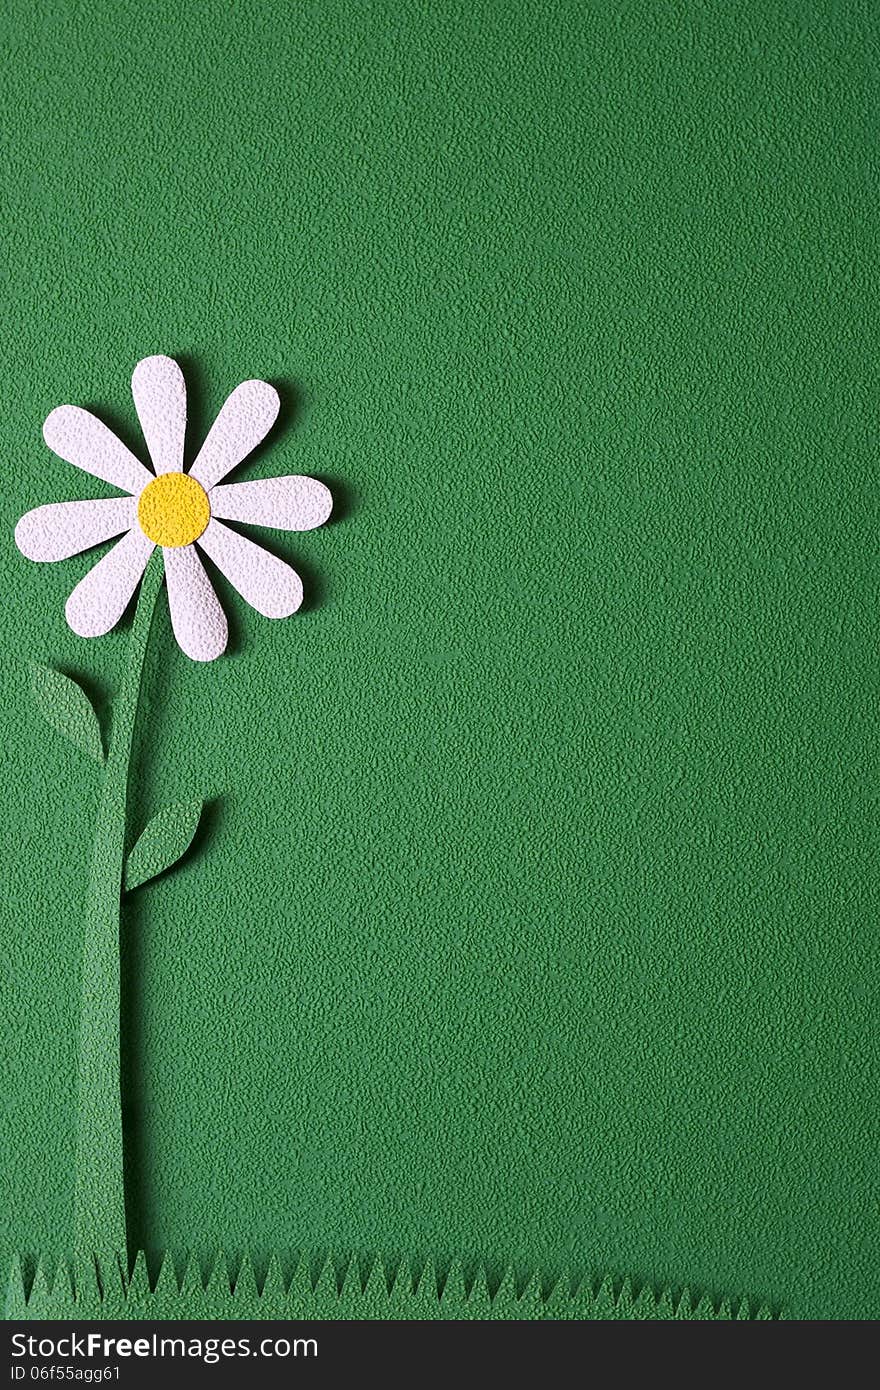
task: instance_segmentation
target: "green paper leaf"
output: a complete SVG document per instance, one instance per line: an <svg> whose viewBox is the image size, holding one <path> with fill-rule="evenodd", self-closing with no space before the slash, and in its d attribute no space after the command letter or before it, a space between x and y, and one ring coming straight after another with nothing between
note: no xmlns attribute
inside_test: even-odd
<svg viewBox="0 0 880 1390"><path fill-rule="evenodd" d="M99 721L90 700L80 685L69 677L54 669L35 664L32 668L32 688L39 708L48 722L83 752L100 763L104 763L104 751Z"/></svg>
<svg viewBox="0 0 880 1390"><path fill-rule="evenodd" d="M125 869L124 890L129 891L135 889L177 863L190 847L197 829L204 804L199 798L173 804L158 812L147 824L128 856Z"/></svg>

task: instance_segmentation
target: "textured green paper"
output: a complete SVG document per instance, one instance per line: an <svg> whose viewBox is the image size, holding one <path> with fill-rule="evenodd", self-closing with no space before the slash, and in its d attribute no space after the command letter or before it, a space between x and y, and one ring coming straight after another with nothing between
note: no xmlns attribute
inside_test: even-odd
<svg viewBox="0 0 880 1390"><path fill-rule="evenodd" d="M137 840L127 857L123 882L126 891L134 890L177 863L187 851L195 837L203 806L198 798L163 808L154 815Z"/></svg>
<svg viewBox="0 0 880 1390"><path fill-rule="evenodd" d="M780 4L370 4L8 4L2 24L3 346L0 356L0 692L3 788L0 1254L52 1261L72 1246L80 957L100 768L47 725L30 688L33 661L75 676L94 700L118 695L129 630L87 644L65 629L62 605L90 558L37 567L14 551L13 524L30 506L108 491L47 452L39 427L57 403L88 404L139 450L128 376L140 357L160 350L180 359L191 387L190 455L231 387L248 375L276 382L285 401L279 427L238 478L304 471L332 485L338 518L318 533L264 538L304 576L306 609L283 623L258 618L220 581L233 654L206 671L180 657L160 597L145 675L132 785L134 831L165 805L206 799L205 844L125 903L122 967L129 1226L157 1276L162 1253L294 1258L302 1250L490 1272L632 1280L809 1317L877 1316L880 1306L877 1200L877 379L877 15L868 3Z"/></svg>
<svg viewBox="0 0 880 1390"><path fill-rule="evenodd" d="M490 1284L482 1268L467 1276L458 1261L439 1278L432 1262L414 1272L405 1261L387 1271L380 1260L371 1261L300 1258L288 1273L273 1255L258 1275L247 1255L232 1275L223 1257L205 1266L196 1260L186 1261L179 1275L172 1257L164 1258L157 1277L150 1279L143 1255L139 1255L129 1282L87 1270L76 1291L65 1263L31 1270L26 1291L20 1265L15 1265L6 1300L7 1319L173 1319L182 1317L235 1319L558 1320L771 1320L774 1312L744 1300L693 1298L688 1291L634 1289L629 1280L587 1282L573 1288L565 1278L546 1286L539 1276L518 1280L510 1269Z"/></svg>
<svg viewBox="0 0 880 1390"><path fill-rule="evenodd" d="M103 763L105 759L101 729L93 707L81 686L62 673L51 668L34 664L32 671L32 690L37 703L50 725L96 762Z"/></svg>

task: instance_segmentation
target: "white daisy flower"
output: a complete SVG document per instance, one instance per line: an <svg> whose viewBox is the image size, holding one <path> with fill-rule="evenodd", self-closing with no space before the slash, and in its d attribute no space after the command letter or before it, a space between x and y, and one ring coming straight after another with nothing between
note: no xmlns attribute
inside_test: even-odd
<svg viewBox="0 0 880 1390"><path fill-rule="evenodd" d="M252 607L269 619L294 614L302 602L302 580L288 564L224 524L224 520L297 531L313 529L328 519L333 503L328 487L302 474L226 485L222 481L264 438L277 418L280 402L275 388L260 379L243 382L227 398L188 473L183 471L187 392L180 366L168 356L156 355L138 362L132 377L133 398L154 470L150 472L101 421L81 407L66 405L53 409L42 427L46 444L60 457L127 494L121 497L54 503L38 507L21 518L14 534L19 549L28 559L43 562L67 559L115 537L122 536L71 592L65 611L69 627L81 637L103 636L118 623L135 592L155 547L162 548L173 632L183 652L195 661L211 661L222 654L228 642L227 621L199 555L201 549Z"/></svg>

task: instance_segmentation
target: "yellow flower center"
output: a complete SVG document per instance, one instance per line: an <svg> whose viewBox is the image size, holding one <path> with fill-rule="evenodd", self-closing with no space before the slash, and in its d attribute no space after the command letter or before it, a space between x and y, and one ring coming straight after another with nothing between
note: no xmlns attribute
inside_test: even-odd
<svg viewBox="0 0 880 1390"><path fill-rule="evenodd" d="M166 547L181 547L192 543L202 535L210 520L210 505L206 491L193 477L179 472L168 472L158 476L145 487L139 498L137 511L139 524L145 535L156 544Z"/></svg>

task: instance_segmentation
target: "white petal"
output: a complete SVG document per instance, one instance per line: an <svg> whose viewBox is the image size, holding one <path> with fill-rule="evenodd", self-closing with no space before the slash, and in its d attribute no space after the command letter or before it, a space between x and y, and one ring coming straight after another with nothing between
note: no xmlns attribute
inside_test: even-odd
<svg viewBox="0 0 880 1390"><path fill-rule="evenodd" d="M235 532L213 518L197 542L248 604L267 618L288 617L300 607L303 595L301 579L290 566L249 539Z"/></svg>
<svg viewBox="0 0 880 1390"><path fill-rule="evenodd" d="M22 554L34 561L58 561L81 553L130 529L136 523L136 501L131 497L116 498L48 504L34 509L21 518L15 529L15 541Z"/></svg>
<svg viewBox="0 0 880 1390"><path fill-rule="evenodd" d="M135 368L132 377L132 394L146 444L156 474L183 470L186 421L186 388L183 374L178 364L170 357L158 355L142 359Z"/></svg>
<svg viewBox="0 0 880 1390"><path fill-rule="evenodd" d="M77 635L84 637L100 636L110 631L121 618L142 576L155 545L136 526L104 556L95 565L73 590L67 602L65 612L68 624Z"/></svg>
<svg viewBox="0 0 880 1390"><path fill-rule="evenodd" d="M332 509L332 497L328 488L316 479L301 474L222 485L211 489L210 500L212 515L224 519L287 530L304 531L320 526L328 519Z"/></svg>
<svg viewBox="0 0 880 1390"><path fill-rule="evenodd" d="M195 661L210 661L220 656L226 648L228 633L226 618L209 579L193 545L165 549L164 557L170 613L175 636L183 652Z"/></svg>
<svg viewBox="0 0 880 1390"><path fill-rule="evenodd" d="M278 394L272 386L260 380L251 380L241 384L229 395L215 421L190 471L192 476L207 490L233 469L257 446L270 430L277 416L280 405Z"/></svg>
<svg viewBox="0 0 880 1390"><path fill-rule="evenodd" d="M130 494L137 494L151 481L152 475L113 433L110 429L88 411L77 406L63 405L53 410L44 422L43 431L45 441L52 451L75 466Z"/></svg>

